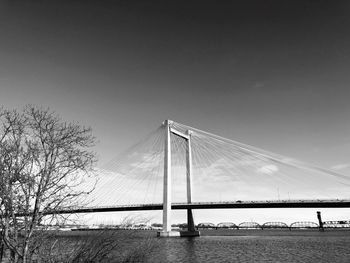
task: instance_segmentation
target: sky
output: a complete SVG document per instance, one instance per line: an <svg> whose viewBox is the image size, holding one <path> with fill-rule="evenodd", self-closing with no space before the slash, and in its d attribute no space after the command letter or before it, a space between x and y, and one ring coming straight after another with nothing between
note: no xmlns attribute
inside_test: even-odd
<svg viewBox="0 0 350 263"><path fill-rule="evenodd" d="M26 104L35 104L50 108L69 121L77 121L92 128L98 142L95 148L99 158L98 165L103 165L160 125L167 118L235 140L331 169L344 174L350 174L350 86L350 49L349 18L350 5L349 1L261 1L257 0L239 1L125 1L91 0L11 1L1 0L0 5L0 104L6 108L19 108Z"/></svg>

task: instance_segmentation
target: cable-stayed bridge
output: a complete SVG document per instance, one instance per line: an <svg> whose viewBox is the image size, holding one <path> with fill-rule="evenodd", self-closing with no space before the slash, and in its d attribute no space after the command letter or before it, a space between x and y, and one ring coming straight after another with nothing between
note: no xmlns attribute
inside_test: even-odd
<svg viewBox="0 0 350 263"><path fill-rule="evenodd" d="M191 127L167 120L162 125L139 142L100 169L96 170L99 180L94 191L88 196L87 206L63 212L70 213L152 210L163 210L163 235L171 235L171 209L187 209L189 231L195 231L191 209L235 208L330 207L350 207L350 177L329 170L304 163L297 160L273 153L245 144L228 139Z"/></svg>

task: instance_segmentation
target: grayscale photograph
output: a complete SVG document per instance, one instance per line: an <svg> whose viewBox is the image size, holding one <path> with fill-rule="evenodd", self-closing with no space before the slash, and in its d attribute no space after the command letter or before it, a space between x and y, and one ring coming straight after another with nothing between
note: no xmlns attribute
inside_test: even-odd
<svg viewBox="0 0 350 263"><path fill-rule="evenodd" d="M0 0L0 263L138 263L303 262L350 263L350 1L344 0L32 0Z"/></svg>

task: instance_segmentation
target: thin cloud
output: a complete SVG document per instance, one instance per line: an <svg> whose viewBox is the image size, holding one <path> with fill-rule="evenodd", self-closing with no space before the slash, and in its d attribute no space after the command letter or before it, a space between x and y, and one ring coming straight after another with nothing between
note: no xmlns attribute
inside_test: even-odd
<svg viewBox="0 0 350 263"><path fill-rule="evenodd" d="M271 175L279 171L279 169L276 165L270 164L269 165L265 165L257 169L257 172L263 174Z"/></svg>
<svg viewBox="0 0 350 263"><path fill-rule="evenodd" d="M346 163L342 163L344 164L338 164L331 167L331 169L336 170L340 170L350 167L350 164Z"/></svg>

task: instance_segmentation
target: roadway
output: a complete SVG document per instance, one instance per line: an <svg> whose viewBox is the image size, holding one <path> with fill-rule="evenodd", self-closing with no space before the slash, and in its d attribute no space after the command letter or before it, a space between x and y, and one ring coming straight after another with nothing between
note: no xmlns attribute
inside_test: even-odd
<svg viewBox="0 0 350 263"><path fill-rule="evenodd" d="M189 204L187 203L173 203L171 207L175 210L196 209L236 209L259 208L350 208L350 200L277 200L272 201L244 201L222 202L193 202ZM97 207L87 207L65 210L60 210L51 212L47 212L44 214L65 214L88 213L108 212L127 211L159 210L163 210L163 204L160 203L156 204L146 204L124 205L115 206Z"/></svg>

